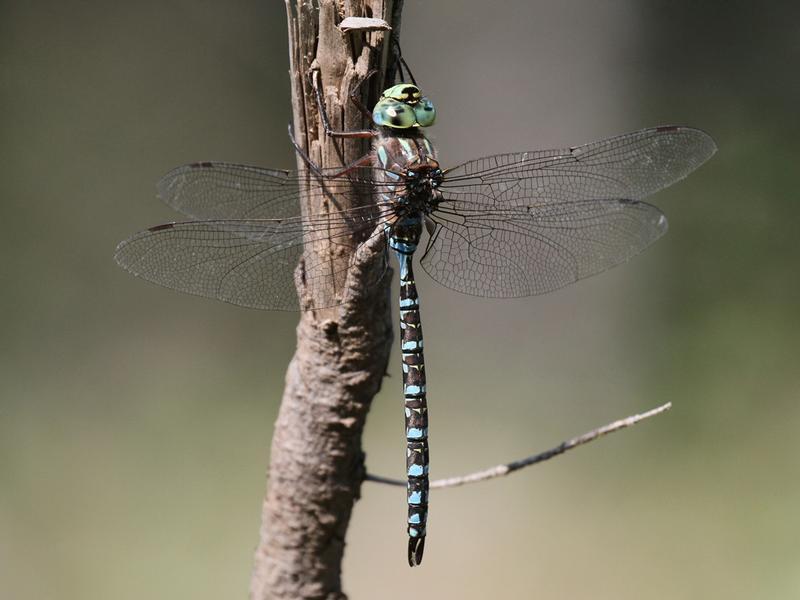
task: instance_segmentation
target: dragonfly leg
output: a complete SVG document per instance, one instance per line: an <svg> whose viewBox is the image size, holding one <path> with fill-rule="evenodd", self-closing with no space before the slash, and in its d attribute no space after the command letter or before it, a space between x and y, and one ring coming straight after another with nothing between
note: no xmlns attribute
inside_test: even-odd
<svg viewBox="0 0 800 600"><path fill-rule="evenodd" d="M392 39L393 45L396 52L395 59L396 63L396 67L399 71L401 82L405 81L405 74L404 69L407 71L412 83L416 86L417 84L414 76L410 68L403 57L398 37L393 34Z"/></svg>
<svg viewBox="0 0 800 600"><path fill-rule="evenodd" d="M358 92L363 85L373 76L379 71L376 69L371 69L366 75L366 76L357 83L351 87L349 94L349 98L364 116L371 121L372 119L372 113L362 102L358 94Z"/></svg>
<svg viewBox="0 0 800 600"><path fill-rule="evenodd" d="M291 122L288 127L288 134L291 142L299 156L301 157L311 171L318 177L333 178L340 177L346 175L355 169L361 167L371 166L373 163L373 154L369 153L365 155L345 166L339 171L323 173L322 169L314 162L303 148L298 143L294 135Z"/></svg>
<svg viewBox="0 0 800 600"><path fill-rule="evenodd" d="M340 171L323 173L321 169L298 143L293 132L292 124L290 123L288 129L289 138L296 151L313 173L319 177L340 177L346 175L358 167L371 166L373 162L373 154L369 153L343 167ZM319 70L315 69L311 73L311 81L320 115L326 135L333 137L348 138L372 138L378 136L377 132L370 130L352 131L348 132L332 130L323 99L319 79L320 75ZM372 69L357 83L353 85L349 93L349 98L364 115L371 119L372 114L363 104L357 94L358 90L373 76L377 73L377 69Z"/></svg>
<svg viewBox="0 0 800 600"><path fill-rule="evenodd" d="M331 137L348 138L375 138L378 134L373 130L341 131L335 131L331 128L320 87L318 70L313 70L311 79L319 112L326 135ZM367 80L370 75L367 75L350 93L351 100L355 91ZM371 115L359 100L357 104L360 110L366 111Z"/></svg>

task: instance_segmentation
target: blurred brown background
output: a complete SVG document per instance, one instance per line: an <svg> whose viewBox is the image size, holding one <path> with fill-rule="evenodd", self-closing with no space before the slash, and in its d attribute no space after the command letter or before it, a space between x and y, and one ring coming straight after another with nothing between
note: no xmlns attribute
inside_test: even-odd
<svg viewBox="0 0 800 600"><path fill-rule="evenodd" d="M680 123L702 127L716 138L721 152L691 178L654 198L670 218L671 232L642 256L619 268L546 297L509 301L479 300L447 291L420 274L428 352L434 477L458 474L543 449L607 421L672 400L671 413L503 481L434 493L425 565L412 571L405 564L404 491L366 484L349 533L344 577L351 598L439 598L736 599L800 597L800 410L797 164L800 47L797 3L624 1L500 2L408 0L404 20L404 52L441 115L433 132L444 165L498 152L577 144L655 124ZM0 359L0 598L13 599L244 598L247 590L271 436L285 368L293 350L296 315L254 312L153 287L122 272L111 259L116 242L147 226L177 218L154 198L154 184L171 166L213 158L284 168L295 164L285 133L290 114L283 2L6 2L0 5L1 330ZM365 439L370 470L402 477L404 457L399 358L393 355L391 373L371 412Z"/></svg>

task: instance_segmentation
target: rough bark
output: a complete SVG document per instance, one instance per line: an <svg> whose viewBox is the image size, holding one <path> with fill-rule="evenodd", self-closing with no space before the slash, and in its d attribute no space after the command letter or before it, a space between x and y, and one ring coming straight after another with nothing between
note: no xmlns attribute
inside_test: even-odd
<svg viewBox="0 0 800 600"><path fill-rule="evenodd" d="M369 407L386 371L392 338L389 284L391 277L377 277L383 270L383 236L377 235L364 245L316 244L305 252L323 253L330 265L330 276L338 279L335 288L313 289L298 270L298 290L304 307L329 306L333 301L329 294L348 289L346 305L302 312L297 330L297 348L286 375L286 385L273 437L266 498L263 505L261 534L251 583L252 600L272 598L344 599L340 575L349 518L365 474L361 437ZM345 16L376 17L399 25L399 2L379 1L287 0L294 121L297 142L320 167L337 167L353 161L370 150L363 141L325 139L309 76L311 69L318 69L328 113L334 130L364 129L364 117L347 96L352 86L372 69L380 70L362 90L362 102L371 107L384 82L389 33L381 31L341 33L336 24ZM316 200L303 205L304 214L318 214L329 209L325 201ZM301 158L297 168L312 177Z"/></svg>

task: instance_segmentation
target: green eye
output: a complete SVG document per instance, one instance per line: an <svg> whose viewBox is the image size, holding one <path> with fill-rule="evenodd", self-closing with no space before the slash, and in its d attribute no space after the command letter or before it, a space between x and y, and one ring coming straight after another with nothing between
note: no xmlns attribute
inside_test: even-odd
<svg viewBox="0 0 800 600"><path fill-rule="evenodd" d="M384 91L381 98L388 99L393 99L403 102L414 103L421 97L421 93L418 87L412 84L401 83L391 87Z"/></svg>
<svg viewBox="0 0 800 600"><path fill-rule="evenodd" d="M431 100L426 97L422 97L413 107L417 123L422 127L426 127L430 126L434 123L436 115L435 108Z"/></svg>
<svg viewBox="0 0 800 600"><path fill-rule="evenodd" d="M373 120L376 125L386 127L404 129L414 127L417 123L417 119L413 108L409 105L391 98L382 98L376 105L373 111Z"/></svg>

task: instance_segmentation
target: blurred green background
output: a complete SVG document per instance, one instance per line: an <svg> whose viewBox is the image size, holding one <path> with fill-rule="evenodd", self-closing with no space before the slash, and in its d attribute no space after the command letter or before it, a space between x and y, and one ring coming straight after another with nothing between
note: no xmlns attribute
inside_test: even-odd
<svg viewBox="0 0 800 600"><path fill-rule="evenodd" d="M425 565L412 571L405 565L404 490L366 484L353 516L343 574L351 598L439 598L736 599L800 597L800 372L797 185L800 84L797 3L625 1L603 2L408 2L404 17L404 52L441 115L433 133L445 166L490 153L572 145L655 124L680 123L702 127L716 138L721 152L697 173L654 199L670 218L670 234L629 264L546 297L509 301L471 299L442 288L421 274L431 403L433 477L458 474L529 454L613 419L672 401L670 413L546 464L498 481L434 493ZM0 347L0 599L245 598L256 540L270 439L298 316L245 310L151 286L117 269L111 257L116 243L141 228L177 217L154 198L154 184L171 166L210 158L288 168L295 163L285 133L290 114L283 2L5 2L0 5L0 240L2 340ZM370 414L365 442L371 471L402 477L404 456L399 360L395 353L387 381Z"/></svg>

